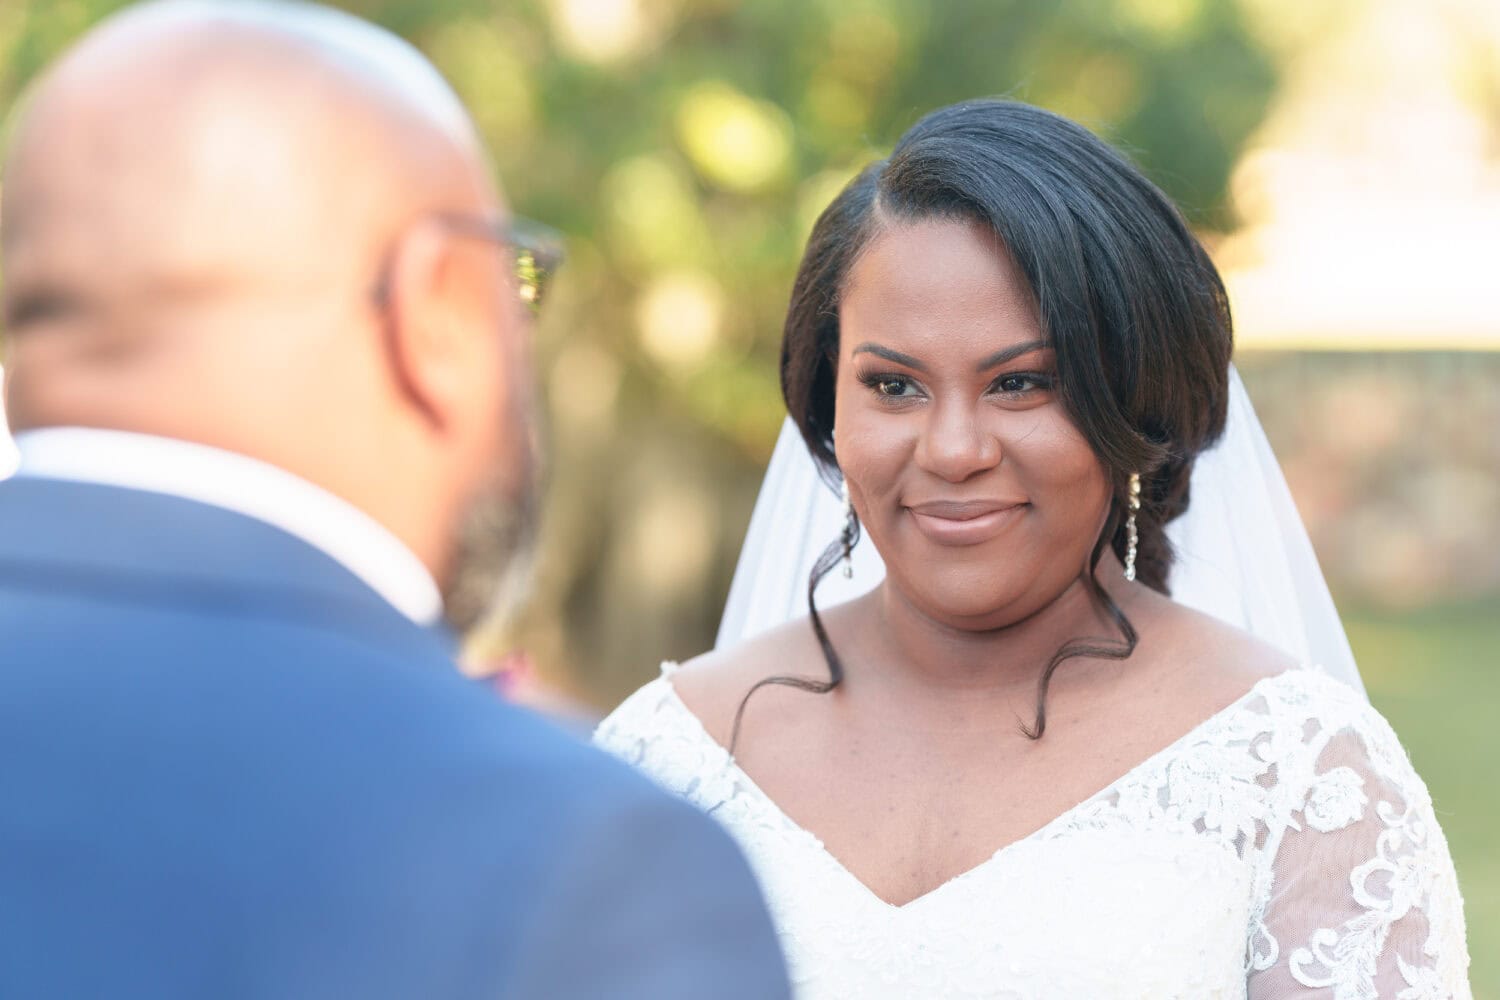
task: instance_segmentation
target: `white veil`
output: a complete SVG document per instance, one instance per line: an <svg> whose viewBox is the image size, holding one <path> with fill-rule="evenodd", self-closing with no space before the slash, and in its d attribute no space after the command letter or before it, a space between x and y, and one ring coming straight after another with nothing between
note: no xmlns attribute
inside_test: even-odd
<svg viewBox="0 0 1500 1000"><path fill-rule="evenodd" d="M1167 528L1177 556L1170 579L1173 599L1242 628L1359 690L1364 690L1348 641L1307 535L1282 474L1237 372L1230 370L1231 391L1225 433L1217 445L1199 457L1192 476L1190 509ZM841 502L823 481L790 419L784 425L751 520L718 635L717 647L726 647L805 613L808 576L821 551L840 534L844 517ZM884 565L872 544L864 540L853 552L853 577L829 572L818 589L819 605L833 605L867 592L884 577Z"/></svg>

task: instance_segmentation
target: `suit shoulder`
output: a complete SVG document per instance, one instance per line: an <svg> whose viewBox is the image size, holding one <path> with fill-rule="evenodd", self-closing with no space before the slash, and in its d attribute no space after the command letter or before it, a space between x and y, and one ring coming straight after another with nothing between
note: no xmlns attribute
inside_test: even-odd
<svg viewBox="0 0 1500 1000"><path fill-rule="evenodd" d="M679 803L636 770L587 742L586 733L576 733L528 708L508 702L479 685L466 682L468 690L459 693L466 704L456 707L446 720L433 752L450 760L448 751L462 747L468 760L465 769L473 769L498 786L508 807L525 808L540 822L549 817L564 822L605 818L613 812L677 812Z"/></svg>

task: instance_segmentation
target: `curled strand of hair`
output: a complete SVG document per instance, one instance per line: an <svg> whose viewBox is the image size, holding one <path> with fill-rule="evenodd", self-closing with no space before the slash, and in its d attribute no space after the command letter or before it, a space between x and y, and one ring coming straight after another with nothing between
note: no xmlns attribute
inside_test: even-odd
<svg viewBox="0 0 1500 1000"><path fill-rule="evenodd" d="M1088 573L1084 577L1085 584L1094 603L1109 615L1123 636L1120 642L1107 644L1091 639L1069 641L1053 655L1038 682L1037 705L1035 720L1030 727L1022 723L1021 732L1030 739L1039 741L1045 732L1047 698L1052 678L1059 666L1068 659L1085 656L1124 660L1132 655L1138 643L1138 633L1124 612L1099 582L1097 576L1098 563L1115 530L1115 526L1121 519L1118 510L1111 516L1111 522L1101 534L1092 551Z"/></svg>
<svg viewBox="0 0 1500 1000"><path fill-rule="evenodd" d="M842 557L844 542L841 536L821 553L810 574L807 596L811 624L829 670L829 680L823 681L791 675L778 675L765 678L755 683L742 698L736 712L731 733L729 752L732 758L736 752L744 715L750 699L761 688L772 685L785 686L816 694L828 694L841 683L844 677L844 669L840 658L828 634L816 604L815 595L817 587L823 578L837 566ZM857 542L859 534L858 524L854 521L851 544Z"/></svg>

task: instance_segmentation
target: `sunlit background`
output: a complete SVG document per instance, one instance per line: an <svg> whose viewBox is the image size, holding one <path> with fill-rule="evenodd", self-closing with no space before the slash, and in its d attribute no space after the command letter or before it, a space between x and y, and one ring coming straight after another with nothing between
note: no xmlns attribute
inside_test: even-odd
<svg viewBox="0 0 1500 1000"><path fill-rule="evenodd" d="M1334 588L1376 705L1391 718L1432 789L1467 893L1476 996L1500 1000L1500 796L1494 778L1500 755L1500 337L1500 4L1490 0L627 0L374 0L340 5L399 31L436 60L474 110L516 209L566 231L571 257L540 332L552 482L540 592L520 630L479 642L479 663L518 644L531 651L543 689L593 710L605 709L654 673L659 659L686 657L710 644L763 466L783 415L776 370L781 317L802 240L833 192L928 109L970 96L1008 94L1072 115L1122 146L1181 204L1223 267L1236 311L1240 364ZM0 100L7 108L30 75L118 2L107 0L0 0Z"/></svg>

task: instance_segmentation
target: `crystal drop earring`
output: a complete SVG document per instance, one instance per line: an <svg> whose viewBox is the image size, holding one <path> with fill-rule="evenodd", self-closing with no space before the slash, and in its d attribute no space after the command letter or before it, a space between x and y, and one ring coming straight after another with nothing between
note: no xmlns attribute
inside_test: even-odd
<svg viewBox="0 0 1500 1000"><path fill-rule="evenodd" d="M1136 563L1138 551L1138 538L1137 515L1141 505L1140 496L1141 482L1139 473L1132 473L1129 480L1128 491L1128 514L1126 522L1126 552L1124 566L1125 580L1133 582L1136 578Z"/></svg>

